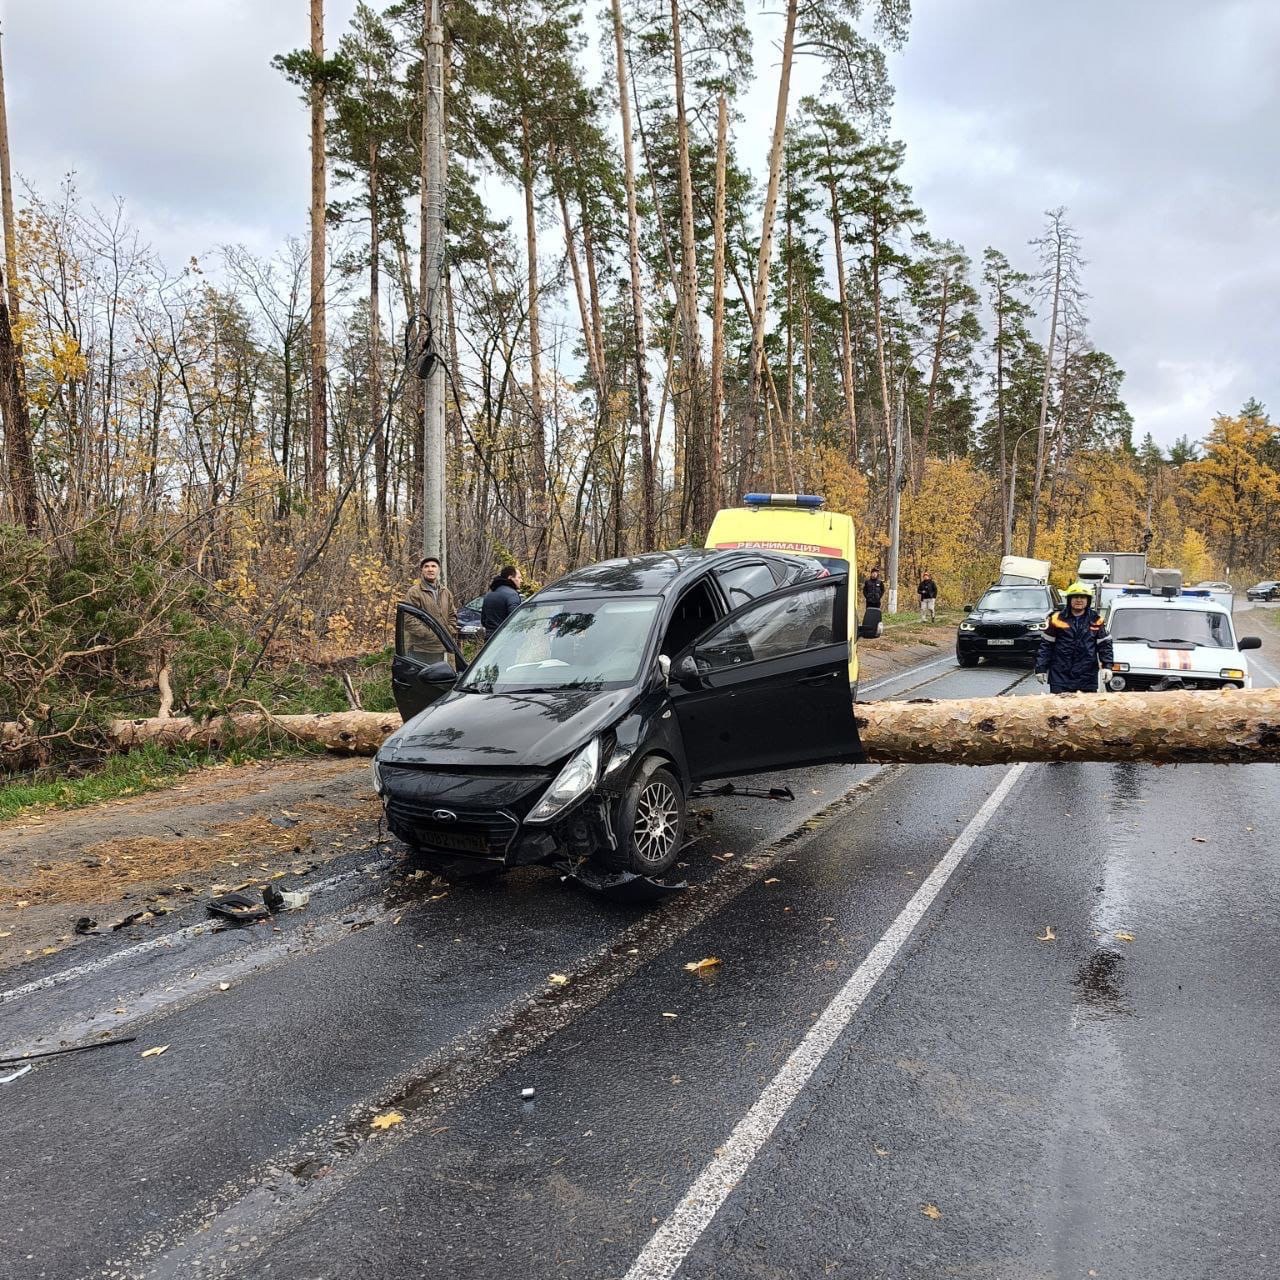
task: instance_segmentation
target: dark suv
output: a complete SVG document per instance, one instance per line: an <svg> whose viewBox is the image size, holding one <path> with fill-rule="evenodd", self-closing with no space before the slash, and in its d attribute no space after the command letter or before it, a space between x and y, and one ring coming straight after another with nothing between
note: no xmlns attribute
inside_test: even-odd
<svg viewBox="0 0 1280 1280"><path fill-rule="evenodd" d="M999 661L1035 659L1049 613L1061 607L1061 598L1054 587L1043 585L998 585L988 589L976 606L965 606L966 617L959 625L956 644L956 661L963 667L974 667L983 658Z"/></svg>
<svg viewBox="0 0 1280 1280"><path fill-rule="evenodd" d="M406 723L383 744L374 761L374 777L391 829L433 870L458 870L450 861L494 868L546 862L570 870L591 859L605 872L659 876L674 864L682 841L686 801L693 786L709 779L864 758L855 729L849 680L848 580L808 558L758 551L685 549L602 563L576 571L526 601L494 632L469 667L434 620L405 604L399 607L392 687ZM454 657L454 666L404 651L405 616L425 622Z"/></svg>
<svg viewBox="0 0 1280 1280"><path fill-rule="evenodd" d="M1246 594L1248 599L1254 601L1271 601L1280 598L1280 582L1272 580L1263 580L1248 588Z"/></svg>

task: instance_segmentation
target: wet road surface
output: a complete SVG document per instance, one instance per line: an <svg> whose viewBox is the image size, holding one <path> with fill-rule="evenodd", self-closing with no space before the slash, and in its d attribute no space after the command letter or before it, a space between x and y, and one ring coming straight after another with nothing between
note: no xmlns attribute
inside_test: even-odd
<svg viewBox="0 0 1280 1280"><path fill-rule="evenodd" d="M403 883L393 847L361 849L314 881L311 906L266 928L216 933L199 917L176 918L158 940L101 939L102 946L10 972L0 1005L2 1055L132 1033L138 1041L44 1061L0 1088L0 1257L11 1276L474 1277L1253 1277L1280 1274L1280 1213L1273 1205L1280 1118L1280 946L1274 935L1280 892L1272 824L1280 788L1275 767L1052 766L833 768L788 775L795 804L711 800L687 855L690 889L646 913L610 905L537 870L441 891ZM862 690L866 696L1037 695L1024 669L957 669L946 660Z"/></svg>

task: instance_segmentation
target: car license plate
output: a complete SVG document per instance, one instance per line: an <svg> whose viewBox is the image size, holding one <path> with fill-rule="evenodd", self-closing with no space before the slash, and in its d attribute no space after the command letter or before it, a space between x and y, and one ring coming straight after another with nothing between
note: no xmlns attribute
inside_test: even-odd
<svg viewBox="0 0 1280 1280"><path fill-rule="evenodd" d="M482 853L488 853L489 847L485 834L448 831L437 829L424 829L422 833L422 840L425 845L436 848Z"/></svg>
<svg viewBox="0 0 1280 1280"><path fill-rule="evenodd" d="M991 638L986 641L988 645L1012 646L1016 642L1012 639L996 638Z"/></svg>

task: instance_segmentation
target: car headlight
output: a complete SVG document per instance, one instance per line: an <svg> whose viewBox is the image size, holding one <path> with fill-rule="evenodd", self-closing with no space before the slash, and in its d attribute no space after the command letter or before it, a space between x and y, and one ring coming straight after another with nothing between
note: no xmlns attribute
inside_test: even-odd
<svg viewBox="0 0 1280 1280"><path fill-rule="evenodd" d="M967 621L962 621L959 625L959 630L966 632L971 632L976 629L975 624Z"/></svg>
<svg viewBox="0 0 1280 1280"><path fill-rule="evenodd" d="M1044 631L1047 627L1047 621L1033 621L1026 624L1029 631Z"/></svg>
<svg viewBox="0 0 1280 1280"><path fill-rule="evenodd" d="M381 797L383 793L383 785L379 762L376 756L372 758L370 766L372 778L372 782L375 792Z"/></svg>
<svg viewBox="0 0 1280 1280"><path fill-rule="evenodd" d="M600 754L599 739L593 738L568 761L525 820L531 823L549 822L591 790L598 778Z"/></svg>
<svg viewBox="0 0 1280 1280"><path fill-rule="evenodd" d="M1118 673L1127 673L1130 669L1130 664L1123 662L1117 662L1112 664L1111 670Z"/></svg>
<svg viewBox="0 0 1280 1280"><path fill-rule="evenodd" d="M1224 668L1219 671L1220 678L1227 679L1244 679L1245 673L1242 669L1236 668Z"/></svg>

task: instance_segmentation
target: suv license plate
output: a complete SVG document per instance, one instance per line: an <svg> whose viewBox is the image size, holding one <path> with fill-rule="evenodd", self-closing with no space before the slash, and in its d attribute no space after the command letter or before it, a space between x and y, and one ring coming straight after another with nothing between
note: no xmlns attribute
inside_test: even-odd
<svg viewBox="0 0 1280 1280"><path fill-rule="evenodd" d="M1013 639L1008 639L994 638L986 640L988 645L993 645L1010 646L1015 643Z"/></svg>

